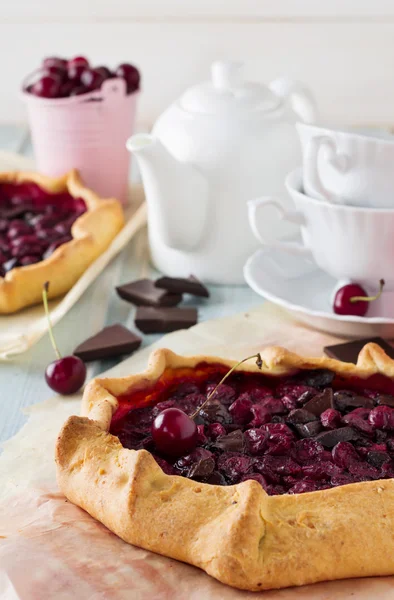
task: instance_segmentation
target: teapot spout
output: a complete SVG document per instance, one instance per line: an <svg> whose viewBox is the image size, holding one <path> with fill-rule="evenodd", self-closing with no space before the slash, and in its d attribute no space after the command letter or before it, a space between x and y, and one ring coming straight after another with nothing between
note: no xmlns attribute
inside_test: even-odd
<svg viewBox="0 0 394 600"><path fill-rule="evenodd" d="M149 220L150 226L168 247L179 250L192 250L197 247L201 240L203 234L208 204L208 184L204 176L193 166L177 160L155 136L147 134L138 134L131 137L127 142L127 149L135 155L141 174L148 206Z"/></svg>

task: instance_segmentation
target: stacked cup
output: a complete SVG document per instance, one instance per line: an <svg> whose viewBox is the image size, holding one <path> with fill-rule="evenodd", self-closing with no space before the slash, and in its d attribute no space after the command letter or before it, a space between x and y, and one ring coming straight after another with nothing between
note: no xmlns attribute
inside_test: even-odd
<svg viewBox="0 0 394 600"><path fill-rule="evenodd" d="M310 258L323 270L338 280L338 287L349 282L360 284L370 296L378 291L380 280L385 279L385 289L374 311L382 316L392 316L394 306L394 136L386 135L381 137L348 131L341 131L298 123L297 128L301 142L303 157L302 167L288 174L285 182L286 188L295 205L295 211L284 211L279 200L271 197L255 199L249 202L249 219L254 234L262 243L293 253L301 254ZM258 225L258 214L272 206L276 208L280 218L298 224L301 230L302 242L264 240Z"/></svg>

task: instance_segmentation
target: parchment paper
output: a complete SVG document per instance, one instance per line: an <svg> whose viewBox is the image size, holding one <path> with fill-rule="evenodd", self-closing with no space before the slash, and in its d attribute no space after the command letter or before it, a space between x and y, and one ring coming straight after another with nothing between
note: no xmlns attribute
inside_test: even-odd
<svg viewBox="0 0 394 600"><path fill-rule="evenodd" d="M67 399L56 397L35 406L30 411L30 419L21 431L6 444L0 463L0 598L6 600L146 600L189 600L230 600L260 597L264 600L335 600L339 599L388 600L394 599L394 578L374 578L334 582L257 594L235 590L221 584L194 567L127 545L84 512L67 501L57 490L53 457L54 445L59 428L70 414L79 414L80 396ZM305 355L321 355L323 345L338 341L334 337L306 329L273 305L265 304L258 309L228 318L202 323L187 331L175 332L164 337L155 345L136 354L109 372L118 376L138 372L145 368L149 354L154 347L166 347L183 354L209 353L234 358L241 358L267 345L279 344Z"/></svg>
<svg viewBox="0 0 394 600"><path fill-rule="evenodd" d="M84 292L103 270L110 261L122 250L135 234L146 222L146 207L144 203L143 189L141 185L132 185L130 192L131 203L125 210L126 222L125 226L112 243L109 248L92 263L75 285L65 296L50 303L51 319L54 325L65 315L78 300ZM0 316L0 360L6 360L14 355L24 353L41 338L47 331L47 321L44 315L42 304L11 315ZM29 169L33 168L32 161L16 154L0 152L0 170Z"/></svg>

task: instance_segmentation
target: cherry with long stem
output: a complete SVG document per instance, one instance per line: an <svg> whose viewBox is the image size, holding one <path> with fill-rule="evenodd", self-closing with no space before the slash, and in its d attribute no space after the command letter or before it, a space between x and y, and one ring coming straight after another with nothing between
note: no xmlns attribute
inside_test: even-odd
<svg viewBox="0 0 394 600"><path fill-rule="evenodd" d="M49 281L43 284L43 290L42 294L45 313L48 324L48 331L51 342L56 355L57 359L48 365L45 371L45 378L49 387L58 393L64 395L74 394L82 387L86 379L86 367L83 361L79 358L75 356L68 356L62 357L60 353L54 337L48 304Z"/></svg>
<svg viewBox="0 0 394 600"><path fill-rule="evenodd" d="M158 450L169 456L178 457L187 454L194 450L197 445L198 439L198 433L197 426L194 420L200 412L212 399L220 386L241 364L256 357L256 363L260 370L263 364L260 353L258 353L242 360L237 363L227 372L202 404L198 407L194 413L190 416L180 409L173 407L163 410L158 414L153 422L151 430L153 439Z"/></svg>

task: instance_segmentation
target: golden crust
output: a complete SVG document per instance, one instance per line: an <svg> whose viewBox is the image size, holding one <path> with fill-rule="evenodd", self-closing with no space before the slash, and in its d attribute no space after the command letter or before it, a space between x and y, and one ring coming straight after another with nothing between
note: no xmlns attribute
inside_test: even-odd
<svg viewBox="0 0 394 600"><path fill-rule="evenodd" d="M59 247L49 258L38 263L13 269L6 274L4 278L0 277L0 314L8 314L41 302L43 282L50 281L49 298L55 298L69 291L92 262L105 251L124 224L123 211L120 202L115 199L102 199L91 190L84 186L76 170L72 170L61 178L50 178L38 173L30 172L12 172L0 173L0 182L14 183L33 182L50 193L60 193L67 190L73 197L83 198L87 206L87 211L74 222L71 232L73 239Z"/></svg>
<svg viewBox="0 0 394 600"><path fill-rule="evenodd" d="M268 496L258 482L250 480L233 486L222 487L199 483L182 477L165 475L147 450L136 451L124 449L116 437L108 433L112 415L118 405L115 395L152 386L168 368L193 367L202 362L231 366L236 362L213 357L181 357L168 350L158 350L151 355L148 368L144 373L122 378L94 379L85 390L82 407L82 417L71 417L60 432L56 449L57 474L59 486L68 499L83 508L128 543L195 565L222 582L237 588L256 591L344 578L394 574L392 531L394 524L394 480L369 481L300 495ZM363 348L356 365L325 358L303 358L276 346L262 350L263 371L272 375L291 374L300 369L328 368L344 378L355 376L365 378L378 373L394 379L394 363L377 344L368 344ZM246 363L241 368L245 371L257 371L257 365Z"/></svg>

